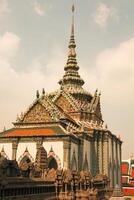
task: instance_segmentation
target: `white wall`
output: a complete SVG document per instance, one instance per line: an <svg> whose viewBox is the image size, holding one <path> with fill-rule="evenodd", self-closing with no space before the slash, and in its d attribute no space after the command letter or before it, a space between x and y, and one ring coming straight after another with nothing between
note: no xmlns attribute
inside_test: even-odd
<svg viewBox="0 0 134 200"><path fill-rule="evenodd" d="M71 143L71 154L70 159L71 157L70 161L72 161L73 152L75 151L75 153L77 164L77 168L78 166L78 145L72 142Z"/></svg>
<svg viewBox="0 0 134 200"><path fill-rule="evenodd" d="M12 143L0 143L0 153L3 147L4 147L4 150L9 159L12 159Z"/></svg>
<svg viewBox="0 0 134 200"><path fill-rule="evenodd" d="M36 143L34 142L23 142L25 143L22 142L20 143L18 143L17 153L16 160L17 158L17 162L20 157L21 156L22 156L26 149L27 148L30 155L32 156L33 160L34 161L35 161L36 153L37 149L36 151Z"/></svg>

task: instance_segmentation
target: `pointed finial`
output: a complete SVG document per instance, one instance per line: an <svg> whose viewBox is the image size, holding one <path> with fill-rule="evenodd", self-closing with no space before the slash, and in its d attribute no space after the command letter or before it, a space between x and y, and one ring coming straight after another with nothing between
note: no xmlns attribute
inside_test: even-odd
<svg viewBox="0 0 134 200"><path fill-rule="evenodd" d="M51 145L50 153L51 152L53 152L53 149Z"/></svg>
<svg viewBox="0 0 134 200"><path fill-rule="evenodd" d="M3 131L6 131L6 127L4 125Z"/></svg>
<svg viewBox="0 0 134 200"><path fill-rule="evenodd" d="M23 112L21 111L20 117L22 120L23 116Z"/></svg>
<svg viewBox="0 0 134 200"><path fill-rule="evenodd" d="M45 91L43 87L42 91L42 95L45 95Z"/></svg>
<svg viewBox="0 0 134 200"><path fill-rule="evenodd" d="M63 80L61 80L61 85L60 90L63 90Z"/></svg>
<svg viewBox="0 0 134 200"><path fill-rule="evenodd" d="M95 93L95 97L96 95L97 97L98 89L96 89Z"/></svg>
<svg viewBox="0 0 134 200"><path fill-rule="evenodd" d="M26 146L25 152L28 152L28 147Z"/></svg>
<svg viewBox="0 0 134 200"><path fill-rule="evenodd" d="M75 8L73 3L72 8L72 21L71 34L73 37L74 33L74 12Z"/></svg>
<svg viewBox="0 0 134 200"><path fill-rule="evenodd" d="M4 151L4 147L3 145L1 152L2 153L6 152Z"/></svg>
<svg viewBox="0 0 134 200"><path fill-rule="evenodd" d="M16 122L19 122L20 120L20 118L18 114L17 115Z"/></svg>
<svg viewBox="0 0 134 200"><path fill-rule="evenodd" d="M108 129L108 125L106 123L105 128L106 129Z"/></svg>
<svg viewBox="0 0 134 200"><path fill-rule="evenodd" d="M73 2L72 9L73 14L75 10L74 4Z"/></svg>
<svg viewBox="0 0 134 200"><path fill-rule="evenodd" d="M40 95L39 96L39 91L37 89L36 94L37 99L38 99Z"/></svg>

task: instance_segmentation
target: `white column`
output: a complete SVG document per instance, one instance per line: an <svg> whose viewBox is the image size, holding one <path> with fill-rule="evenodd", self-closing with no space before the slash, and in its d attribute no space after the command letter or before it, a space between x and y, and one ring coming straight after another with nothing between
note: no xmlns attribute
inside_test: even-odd
<svg viewBox="0 0 134 200"><path fill-rule="evenodd" d="M64 141L63 146L63 152L64 150L63 155L63 168L66 169L70 169L70 157L71 151L70 153L71 146L71 142L69 141Z"/></svg>
<svg viewBox="0 0 134 200"><path fill-rule="evenodd" d="M12 144L12 160L16 160L17 151L18 145L18 141L14 141Z"/></svg>
<svg viewBox="0 0 134 200"><path fill-rule="evenodd" d="M108 173L109 165L108 167L109 161L109 155L108 140L108 136L106 132L103 138L103 174L106 174L108 176L109 175Z"/></svg>

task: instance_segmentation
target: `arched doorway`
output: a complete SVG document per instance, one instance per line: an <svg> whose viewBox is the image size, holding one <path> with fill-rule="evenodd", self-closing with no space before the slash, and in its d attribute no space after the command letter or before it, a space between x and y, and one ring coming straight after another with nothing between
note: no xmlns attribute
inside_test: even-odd
<svg viewBox="0 0 134 200"><path fill-rule="evenodd" d="M48 168L50 169L54 168L55 170L59 167L58 166L56 159L52 156L51 155L48 159Z"/></svg>

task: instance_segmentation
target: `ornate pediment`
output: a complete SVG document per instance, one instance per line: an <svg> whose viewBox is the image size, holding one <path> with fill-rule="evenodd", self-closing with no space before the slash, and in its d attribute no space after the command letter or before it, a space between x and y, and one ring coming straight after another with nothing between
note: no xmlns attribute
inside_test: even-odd
<svg viewBox="0 0 134 200"><path fill-rule="evenodd" d="M73 101L71 101L71 98L70 100L69 96L63 94L59 94L61 95L56 99L55 104L59 107L63 109L61 110L64 110L66 112L73 112L77 110L76 104L75 106Z"/></svg>
<svg viewBox="0 0 134 200"><path fill-rule="evenodd" d="M23 122L26 123L32 123L43 122L47 122L51 121L51 116L49 112L50 111L47 111L45 107L38 102L25 114L25 115L23 119Z"/></svg>

